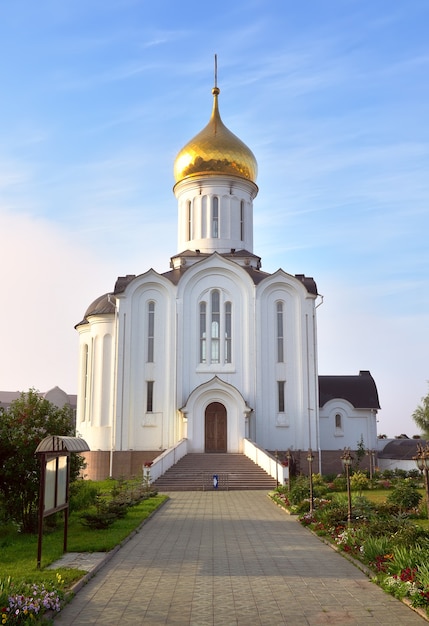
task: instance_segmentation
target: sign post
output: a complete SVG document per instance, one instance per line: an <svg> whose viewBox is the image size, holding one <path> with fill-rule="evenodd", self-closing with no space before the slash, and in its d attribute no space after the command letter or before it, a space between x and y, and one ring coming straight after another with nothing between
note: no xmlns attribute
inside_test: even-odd
<svg viewBox="0 0 429 626"><path fill-rule="evenodd" d="M38 540L37 569L41 567L43 528L44 518L60 511L64 511L64 530L63 551L66 552L67 548L69 505L70 453L90 450L87 444L83 439L72 437L51 436L44 439L37 447L36 454L40 454L40 474L39 497L38 528Z"/></svg>

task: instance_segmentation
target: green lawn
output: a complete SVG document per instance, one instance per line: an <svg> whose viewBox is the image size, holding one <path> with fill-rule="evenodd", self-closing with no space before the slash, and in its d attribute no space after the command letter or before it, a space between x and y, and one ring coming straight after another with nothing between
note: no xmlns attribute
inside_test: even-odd
<svg viewBox="0 0 429 626"><path fill-rule="evenodd" d="M0 581L11 577L16 581L35 582L54 581L58 570L65 580L67 586L82 577L85 572L67 569L55 570L47 570L46 567L61 557L63 553L63 540L64 530L62 516L59 516L57 529L52 532L46 532L43 537L42 558L42 568L37 570L37 551L38 537L34 535L19 534L13 526L0 527ZM145 519L165 502L168 496L158 495L141 502L137 505L129 508L126 517L116 520L111 527L105 530L92 530L82 526L76 514L71 515L69 521L68 544L68 552L98 552L109 551L117 545L142 523Z"/></svg>
<svg viewBox="0 0 429 626"><path fill-rule="evenodd" d="M375 490L366 490L362 491L362 495L372 502L376 503L376 504L380 503L385 502L390 491L385 489L377 489ZM415 523L424 528L429 530L429 519L414 519ZM421 493L423 502L425 498L425 490L419 489L419 493Z"/></svg>

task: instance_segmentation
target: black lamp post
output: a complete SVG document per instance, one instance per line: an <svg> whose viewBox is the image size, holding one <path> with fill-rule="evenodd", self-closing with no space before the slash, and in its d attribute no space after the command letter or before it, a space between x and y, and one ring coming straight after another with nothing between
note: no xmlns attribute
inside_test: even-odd
<svg viewBox="0 0 429 626"><path fill-rule="evenodd" d="M429 480L428 476L429 468L429 443L424 448L422 444L417 444L417 456L413 457L419 470L424 474L426 496L427 514L429 519Z"/></svg>
<svg viewBox="0 0 429 626"><path fill-rule="evenodd" d="M351 490L350 485L350 471L353 458L350 451L350 448L345 448L342 456L340 457L342 462L345 469L346 477L347 490L348 508L348 526L351 523L352 511Z"/></svg>
<svg viewBox="0 0 429 626"><path fill-rule="evenodd" d="M309 476L310 498L310 512L312 515L314 508L313 485L312 470L312 466L314 458L311 448L309 448L307 456L307 460L309 465Z"/></svg>
<svg viewBox="0 0 429 626"><path fill-rule="evenodd" d="M371 449L369 452L370 458L370 478L371 480L374 476L375 470L375 457L376 453L375 450Z"/></svg>

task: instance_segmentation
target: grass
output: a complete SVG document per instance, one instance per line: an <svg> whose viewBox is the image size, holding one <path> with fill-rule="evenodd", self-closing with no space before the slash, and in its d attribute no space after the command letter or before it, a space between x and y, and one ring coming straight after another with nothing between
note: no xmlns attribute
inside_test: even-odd
<svg viewBox="0 0 429 626"><path fill-rule="evenodd" d="M21 534L12 526L6 526L0 527L0 581L6 579L10 576L14 581L34 583L55 582L57 572L61 573L66 588L79 579L86 573L78 570L66 569L48 570L44 568L61 558L63 551L64 529L62 515L58 521L58 526L53 532L45 532L43 537L41 570L37 569L37 550L38 536ZM158 495L145 500L130 508L124 518L116 520L111 527L105 530L91 530L81 525L77 514L71 514L69 520L67 552L107 552L111 550L122 541L132 532L153 512L163 504L168 496Z"/></svg>

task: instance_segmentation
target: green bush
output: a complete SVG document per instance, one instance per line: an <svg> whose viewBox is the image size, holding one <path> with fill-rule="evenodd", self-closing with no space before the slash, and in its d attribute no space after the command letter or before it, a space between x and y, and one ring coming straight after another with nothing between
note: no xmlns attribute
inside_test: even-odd
<svg viewBox="0 0 429 626"><path fill-rule="evenodd" d="M69 503L71 511L83 511L95 505L97 497L100 495L100 488L96 483L90 480L78 480L70 483L70 496Z"/></svg>
<svg viewBox="0 0 429 626"><path fill-rule="evenodd" d="M408 479L402 480L396 484L391 492L387 497L387 501L397 505L399 508L400 512L407 512L418 507L422 497L413 482Z"/></svg>
<svg viewBox="0 0 429 626"><path fill-rule="evenodd" d="M368 489L369 481L365 473L361 471L356 471L350 478L350 485L352 490L355 491L362 492L362 490Z"/></svg>
<svg viewBox="0 0 429 626"><path fill-rule="evenodd" d="M116 511L110 508L110 503L105 500L100 496L98 496L94 507L84 513L80 514L79 518L82 524L83 525L89 528L97 530L106 529L114 523L114 521L120 517Z"/></svg>
<svg viewBox="0 0 429 626"><path fill-rule="evenodd" d="M327 528L334 527L343 524L346 519L347 521L348 509L347 499L337 495L331 502L327 503L322 507L317 509L314 514L317 521L323 524Z"/></svg>
<svg viewBox="0 0 429 626"><path fill-rule="evenodd" d="M296 505L300 504L303 500L309 499L310 495L309 479L304 476L299 476L292 484L289 498L291 505Z"/></svg>
<svg viewBox="0 0 429 626"><path fill-rule="evenodd" d="M361 495L352 497L352 505L353 517L357 519L363 520L367 520L371 518L374 513L376 506L369 499Z"/></svg>
<svg viewBox="0 0 429 626"><path fill-rule="evenodd" d="M337 476L333 481L333 486L336 492L337 491L345 491L347 487L346 477L342 476Z"/></svg>

